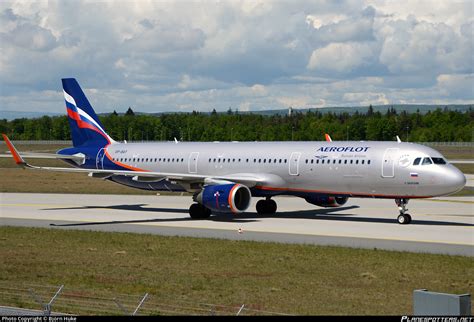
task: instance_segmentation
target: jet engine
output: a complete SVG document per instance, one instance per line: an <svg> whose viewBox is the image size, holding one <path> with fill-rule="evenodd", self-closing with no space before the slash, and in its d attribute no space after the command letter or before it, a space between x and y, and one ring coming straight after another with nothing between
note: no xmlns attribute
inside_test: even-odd
<svg viewBox="0 0 474 322"><path fill-rule="evenodd" d="M310 196L305 198L305 200L309 203L322 207L339 207L343 205L347 202L348 198L348 197L339 196L321 195L313 195L315 196Z"/></svg>
<svg viewBox="0 0 474 322"><path fill-rule="evenodd" d="M195 196L194 200L207 208L211 209L212 211L219 212L230 213L228 212L239 213L243 212L250 206L251 194L250 189L244 185L240 184L230 183L231 184L209 185L205 186L199 194Z"/></svg>

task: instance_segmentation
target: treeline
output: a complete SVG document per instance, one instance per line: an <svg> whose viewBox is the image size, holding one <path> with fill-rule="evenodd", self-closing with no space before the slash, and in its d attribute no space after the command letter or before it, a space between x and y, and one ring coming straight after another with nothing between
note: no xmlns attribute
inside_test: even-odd
<svg viewBox="0 0 474 322"><path fill-rule="evenodd" d="M346 113L339 114L314 112L300 113L294 110L292 115L280 115L266 116L255 114L239 114L230 110L226 113L203 113L195 112L184 114L164 114L159 116L139 115L130 112L125 115L112 114L99 117L106 130L115 140L144 141L172 140L176 138L183 141L255 141L324 140L324 133L329 133L334 140L395 140L397 135L404 141L422 142L433 141L446 142L457 141L464 142L473 141L473 131L474 109L462 112L445 109L438 109L425 114L417 113L397 112L391 107L386 113L374 112L370 106L366 113L357 113L350 115ZM69 124L66 116L58 117L45 117L30 119L0 120L0 132L6 133L14 140L70 140Z"/></svg>

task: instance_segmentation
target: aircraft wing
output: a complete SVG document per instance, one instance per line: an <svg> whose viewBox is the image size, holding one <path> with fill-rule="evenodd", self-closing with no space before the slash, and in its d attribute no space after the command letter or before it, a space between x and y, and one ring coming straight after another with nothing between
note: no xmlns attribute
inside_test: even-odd
<svg viewBox="0 0 474 322"><path fill-rule="evenodd" d="M144 180L157 179L155 180L166 179L171 181L184 182L200 182L208 184L216 184L223 181L241 183L249 187L264 184L281 184L282 179L278 176L270 174L261 173L257 174L251 173L241 173L226 175L197 174L181 173L169 173L163 172L141 171L118 170L96 169L75 168L63 167L47 167L30 165L24 160L23 155L18 152L6 135L2 134L5 141L10 150L12 156L18 166L28 169L61 172L82 173L86 173L93 177L106 178L115 175L131 176L139 178L144 178ZM77 159L78 156L71 156Z"/></svg>

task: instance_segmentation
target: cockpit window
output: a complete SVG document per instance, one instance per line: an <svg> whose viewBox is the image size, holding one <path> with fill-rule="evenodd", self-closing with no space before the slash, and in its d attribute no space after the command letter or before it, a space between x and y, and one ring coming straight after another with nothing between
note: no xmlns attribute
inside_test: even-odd
<svg viewBox="0 0 474 322"><path fill-rule="evenodd" d="M419 165L421 160L421 158L416 158L414 161L413 165Z"/></svg>
<svg viewBox="0 0 474 322"><path fill-rule="evenodd" d="M434 164L446 164L446 162L443 158L435 157L430 158L432 159Z"/></svg>
<svg viewBox="0 0 474 322"><path fill-rule="evenodd" d="M432 164L432 162L430 158L426 157L423 159L422 165L427 165Z"/></svg>

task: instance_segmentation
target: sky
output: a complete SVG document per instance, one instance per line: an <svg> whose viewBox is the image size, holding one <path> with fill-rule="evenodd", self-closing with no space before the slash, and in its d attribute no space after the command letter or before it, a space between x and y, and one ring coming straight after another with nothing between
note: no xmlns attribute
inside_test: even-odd
<svg viewBox="0 0 474 322"><path fill-rule="evenodd" d="M312 108L336 106L361 106L387 104L474 104L474 57L473 53L474 1L385 1L350 0L226 1L16 1L1 0L0 8L0 111L26 111L64 113L64 102L60 78L75 77L98 113L115 111L124 112L130 105L134 111L149 112L232 110L247 111L289 108Z"/></svg>

